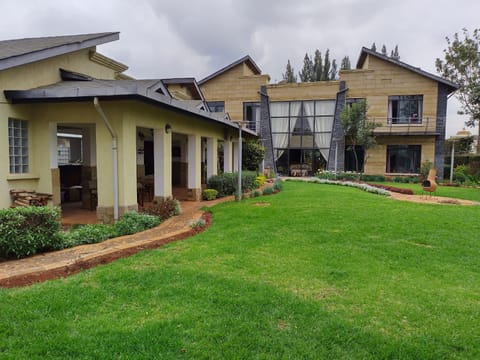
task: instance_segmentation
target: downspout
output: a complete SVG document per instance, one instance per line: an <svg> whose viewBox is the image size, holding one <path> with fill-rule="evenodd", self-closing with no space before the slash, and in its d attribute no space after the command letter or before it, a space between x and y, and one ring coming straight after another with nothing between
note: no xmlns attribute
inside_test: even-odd
<svg viewBox="0 0 480 360"><path fill-rule="evenodd" d="M112 145L113 167L113 180L114 202L114 221L117 221L119 217L119 202L118 179L118 155L117 140L117 136L112 126L108 120L100 105L98 98L94 96L94 106L96 110L102 119L112 138Z"/></svg>

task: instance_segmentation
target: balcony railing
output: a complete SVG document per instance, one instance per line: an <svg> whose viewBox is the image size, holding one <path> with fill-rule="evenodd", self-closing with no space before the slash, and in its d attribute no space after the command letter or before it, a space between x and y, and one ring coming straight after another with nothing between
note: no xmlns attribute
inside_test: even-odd
<svg viewBox="0 0 480 360"><path fill-rule="evenodd" d="M381 125L375 128L374 133L380 135L438 135L440 134L436 127L437 119L428 117L420 118L410 118L370 118L367 120Z"/></svg>

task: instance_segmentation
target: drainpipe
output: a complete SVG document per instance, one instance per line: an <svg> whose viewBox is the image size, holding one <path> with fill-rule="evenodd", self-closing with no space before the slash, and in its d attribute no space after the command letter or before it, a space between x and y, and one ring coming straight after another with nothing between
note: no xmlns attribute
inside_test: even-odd
<svg viewBox="0 0 480 360"><path fill-rule="evenodd" d="M107 118L100 105L98 98L94 96L94 106L96 110L102 119L112 138L112 145L113 167L113 180L114 202L114 221L117 221L119 217L119 202L118 179L118 155L117 140L117 136L113 128Z"/></svg>

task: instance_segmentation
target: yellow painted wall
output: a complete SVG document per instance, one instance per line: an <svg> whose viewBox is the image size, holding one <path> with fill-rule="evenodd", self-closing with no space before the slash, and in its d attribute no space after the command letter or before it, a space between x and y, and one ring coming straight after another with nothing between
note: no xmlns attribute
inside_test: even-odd
<svg viewBox="0 0 480 360"><path fill-rule="evenodd" d="M195 99L189 88L180 84L170 84L166 86L168 87L167 88L170 93L172 97L178 100L191 100Z"/></svg>
<svg viewBox="0 0 480 360"><path fill-rule="evenodd" d="M260 102L259 90L262 85L266 85L269 81L269 75L254 75L250 68L244 62L226 72L223 73L203 84L200 87L207 101L225 101L225 111L229 113L232 120L243 120L243 102Z"/></svg>

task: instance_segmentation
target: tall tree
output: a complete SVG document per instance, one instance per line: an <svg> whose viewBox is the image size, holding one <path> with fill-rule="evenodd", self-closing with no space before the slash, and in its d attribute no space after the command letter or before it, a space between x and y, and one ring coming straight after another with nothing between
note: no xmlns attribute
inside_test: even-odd
<svg viewBox="0 0 480 360"><path fill-rule="evenodd" d="M459 37L458 33L455 33L452 41L448 36L446 39L448 46L444 51L444 60L436 58L436 68L438 73L443 77L461 86L455 94L462 106L462 111L459 111L460 114L465 114L469 116L469 120L464 123L471 128L480 122L480 55L479 51L480 47L480 29L474 29L472 37L467 29L463 29L463 40ZM477 145L477 153L480 153L480 140ZM479 136L480 134L480 125L479 127Z"/></svg>
<svg viewBox="0 0 480 360"><path fill-rule="evenodd" d="M325 53L324 60L324 65L322 73L322 77L321 80L326 81L330 79L331 64L330 59L329 49L327 49Z"/></svg>
<svg viewBox="0 0 480 360"><path fill-rule="evenodd" d="M377 50L375 42L374 42L371 47L371 50L376 52Z"/></svg>
<svg viewBox="0 0 480 360"><path fill-rule="evenodd" d="M285 72L282 76L284 81L285 81L288 83L295 83L297 82L297 78L294 72L294 70L291 64L289 59L286 66L286 70Z"/></svg>
<svg viewBox="0 0 480 360"><path fill-rule="evenodd" d="M330 72L327 80L336 80L337 76L337 64L335 59L333 59L332 62Z"/></svg>
<svg viewBox="0 0 480 360"><path fill-rule="evenodd" d="M387 49L385 45L383 45L381 51L382 55L388 56L387 55Z"/></svg>
<svg viewBox="0 0 480 360"><path fill-rule="evenodd" d="M310 82L314 81L314 67L313 62L310 56L306 52L304 59L304 64L302 69L299 73L300 78L302 82Z"/></svg>
<svg viewBox="0 0 480 360"><path fill-rule="evenodd" d="M359 161L357 151L358 146L362 146L366 155L368 149L376 145L376 140L374 132L374 129L381 125L376 123L369 121L367 117L367 103L365 99L347 106L340 115L347 145L349 150L352 150L355 158L356 170L358 172L363 173L366 161L366 158L363 163L363 168L359 170Z"/></svg>
<svg viewBox="0 0 480 360"><path fill-rule="evenodd" d="M400 57L398 49L398 45L397 44L391 54L391 57L396 60L400 60Z"/></svg>
<svg viewBox="0 0 480 360"><path fill-rule="evenodd" d="M350 56L345 56L342 60L340 68L340 70L351 70L351 63L349 57Z"/></svg>
<svg viewBox="0 0 480 360"><path fill-rule="evenodd" d="M315 81L320 81L322 80L323 64L322 56L321 52L317 49L315 52L314 59L314 75Z"/></svg>

